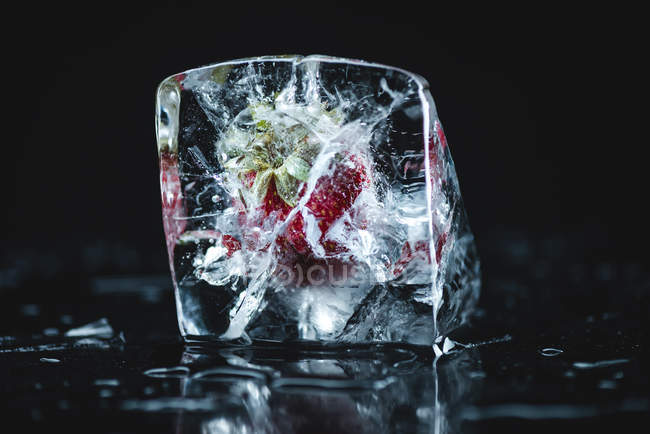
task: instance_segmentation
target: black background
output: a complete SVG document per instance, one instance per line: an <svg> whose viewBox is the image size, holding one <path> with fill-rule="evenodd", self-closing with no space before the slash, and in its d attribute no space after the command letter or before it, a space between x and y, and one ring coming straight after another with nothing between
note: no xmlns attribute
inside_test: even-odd
<svg viewBox="0 0 650 434"><path fill-rule="evenodd" d="M648 253L647 100L643 91L647 75L641 68L647 56L645 13L618 5L583 7L551 4L508 6L435 3L402 2L356 4L321 1L317 3L183 2L183 8L164 3L112 2L44 5L25 1L2 6L0 32L3 65L0 167L0 334L18 338L1 342L10 347L37 344L45 327L69 328L107 316L116 331L126 332L126 351L78 349L41 353L15 351L2 359L5 420L40 421L42 429L79 423L110 432L178 431L171 415L152 413L148 416L112 411L123 397L138 397L144 385L163 386L141 375L148 368L177 365L183 348L178 339L162 225L154 127L154 97L157 84L168 75L205 64L264 54L325 54L395 65L420 74L428 80L456 165L464 200L481 256L483 285L479 311L473 327L458 341L471 343L512 333L513 342L481 348L481 360L487 376L476 406L507 402L595 404L610 416L580 420L490 420L474 424L490 432L610 432L624 423L647 422L647 414L616 412L621 399L646 397L648 388ZM625 373L610 391L599 386L602 379L612 382L609 370L579 373L575 380L564 375L571 362L629 358L631 363L611 368ZM164 282L156 298L134 278L129 288L103 295L91 289L93 282L110 282L111 275L145 275L142 282ZM120 399L105 400L90 386L97 377L121 379ZM538 352L548 346L564 348L564 356L548 359ZM38 361L41 355L59 357L64 363L52 365ZM156 397L174 394L173 390L156 389ZM31 387L36 380L44 385L42 390ZM58 406L64 397L70 409Z"/></svg>
<svg viewBox="0 0 650 434"><path fill-rule="evenodd" d="M645 121L638 66L645 55L638 11L559 7L547 4L535 7L464 6L455 11L431 2L425 9L416 3L402 2L356 6L326 2L319 5L187 2L180 7L164 4L118 3L79 6L22 4L5 10L3 104L6 111L3 124L1 253L5 266L19 257L30 274L84 271L95 273L165 271L167 266L160 212L158 173L154 133L154 91L165 76L193 67L231 59L266 54L328 54L400 66L427 78L452 150L471 223L479 242L497 228L517 228L535 237L540 234L586 232L614 255L643 257L647 236L645 135L638 133Z"/></svg>

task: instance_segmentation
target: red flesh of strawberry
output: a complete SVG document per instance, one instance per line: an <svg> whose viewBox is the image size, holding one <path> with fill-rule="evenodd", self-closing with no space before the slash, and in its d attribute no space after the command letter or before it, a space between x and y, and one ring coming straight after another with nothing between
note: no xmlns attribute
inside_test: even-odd
<svg viewBox="0 0 650 434"><path fill-rule="evenodd" d="M223 235L222 242L223 246L227 248L227 253L226 253L228 257L231 257L236 251L241 250L241 243L237 239L230 235Z"/></svg>
<svg viewBox="0 0 650 434"><path fill-rule="evenodd" d="M181 189L181 185L178 168L178 155L164 151L160 153L161 183L161 195L163 218L163 223L165 231L167 245L170 256L173 256L173 247L185 228L186 224L186 220L182 219L185 214Z"/></svg>
<svg viewBox="0 0 650 434"><path fill-rule="evenodd" d="M346 155L349 162L339 163L332 176L326 176L319 178L306 206L313 214L321 231L320 242L327 254L339 253L345 249L336 242L325 240L326 234L333 223L349 210L361 192L369 182L365 167L359 158L354 155ZM311 255L311 249L305 237L304 222L302 214L298 213L290 223L286 234L290 245L299 253L305 255Z"/></svg>
<svg viewBox="0 0 650 434"><path fill-rule="evenodd" d="M329 176L324 176L319 179L305 207L314 215L321 232L320 242L328 255L343 252L343 247L334 242L325 240L326 234L335 221L342 217L345 212L349 210L363 189L367 187L369 180L365 166L358 156L346 154L343 162L337 164L333 174ZM285 253L289 250L305 256L311 256L313 252L306 239L305 232L304 219L302 213L297 213L288 225L284 234L277 237L277 244ZM283 222L294 208L288 204L278 195L274 179L272 178L260 207L262 220L274 213L278 223ZM250 189L256 176L256 172L248 172L243 176L242 183ZM306 186L299 192L298 199L304 197ZM255 245L254 240L246 244ZM262 225L261 221L253 223ZM245 213L241 217L245 219Z"/></svg>

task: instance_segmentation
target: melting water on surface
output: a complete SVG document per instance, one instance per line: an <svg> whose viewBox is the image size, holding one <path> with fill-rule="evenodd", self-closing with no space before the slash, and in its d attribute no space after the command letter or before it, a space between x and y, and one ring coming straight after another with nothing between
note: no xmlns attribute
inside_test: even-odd
<svg viewBox="0 0 650 434"><path fill-rule="evenodd" d="M480 407L470 406L462 410L462 419L473 420L481 420L507 418L511 418L535 420L572 419L590 418L600 416L604 413L601 406L593 405L545 404L509 403L496 405ZM611 413L615 412L637 412L648 411L650 408L648 399L632 399L624 401L610 410Z"/></svg>
<svg viewBox="0 0 650 434"><path fill-rule="evenodd" d="M331 432L408 432L421 431L443 433L457 432L462 423L492 419L552 420L594 418L605 411L622 413L649 411L648 399L628 399L605 407L593 404L578 405L568 402L549 405L513 400L501 403L488 402L473 406L470 400L481 383L491 384L496 380L482 369L478 350L485 346L510 342L513 337L506 336L463 344L448 338L440 339L435 348L388 345L365 345L346 348L316 344L286 345L257 341L250 345L186 345L182 356L170 365L141 371L148 380L138 388L139 395L126 395L120 389L130 383L118 375L108 374L89 381L97 398L116 403L122 410L132 412L158 412L178 415L179 432L220 432L216 428L243 426L252 432L274 429L279 432L301 431L305 419L332 421ZM556 356L569 354L564 348L539 346L530 348L530 358L541 363L560 363L564 380L574 382L574 377L597 376L592 387L600 393L614 393L628 377L630 359L624 358L589 361L567 361ZM120 349L111 340L99 338L95 333L111 325L99 320L93 327L84 327L90 336L71 338L57 335L64 343L21 346L21 338L1 339L0 353L48 353L36 356L35 360L50 365L47 369L64 369L69 361L56 351L99 350L111 355L105 348ZM48 380L40 379L33 386L36 391L48 391L52 386ZM58 404L62 411L75 405L74 401ZM513 366L505 360L497 366Z"/></svg>
<svg viewBox="0 0 650 434"><path fill-rule="evenodd" d="M593 362L574 362L573 367L580 369L590 369L599 368L628 363L631 360L627 359L614 359L612 360L605 360Z"/></svg>

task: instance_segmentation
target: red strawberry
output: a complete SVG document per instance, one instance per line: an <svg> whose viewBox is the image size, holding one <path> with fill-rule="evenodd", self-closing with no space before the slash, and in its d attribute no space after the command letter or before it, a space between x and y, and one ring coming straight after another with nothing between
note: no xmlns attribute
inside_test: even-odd
<svg viewBox="0 0 650 434"><path fill-rule="evenodd" d="M160 169L161 195L164 229L169 255L173 257L174 247L179 239L188 238L199 240L202 239L218 239L222 234L213 230L194 231L184 232L188 222L185 218L185 210L178 167L178 155L168 151L163 151L160 155ZM227 256L230 257L236 251L241 249L241 244L237 239L230 235L223 235L222 239L222 243L227 249Z"/></svg>
<svg viewBox="0 0 650 434"><path fill-rule="evenodd" d="M402 274L409 263L418 257L426 260L431 265L431 258L429 244L426 240L421 240L415 242L412 250L410 243L407 241L402 248L401 256L395 264L393 271L394 276L398 276ZM447 233L443 233L438 238L436 244L436 261L439 265L441 258L442 250L447 240Z"/></svg>
<svg viewBox="0 0 650 434"><path fill-rule="evenodd" d="M241 143L239 147L231 143L239 141L241 131L230 133L223 142L227 157L224 164L229 173L238 179L240 191L235 193L235 206L239 208L239 222L244 231L245 244L252 250L263 250L270 247L259 242L262 232L253 229L262 228L267 231L270 224L285 225L284 231L276 238L276 245L282 256L299 260L314 259L315 253L306 238L306 230L320 231L319 242L323 249L318 248L320 256L329 256L344 251L343 247L328 239L328 231L352 206L361 192L369 183L366 165L360 157L345 151L335 157L328 175L319 177L309 198L305 201L306 184L313 175L312 166L321 149L322 143L302 124L287 124L279 114L277 118L268 114L275 110L271 105L259 104L249 107L256 127L249 134L247 143ZM323 119L329 119L333 126L341 120L335 114L323 110ZM294 210L300 201L306 203L300 213ZM318 229L309 227L305 220L316 223ZM293 211L291 222L286 220Z"/></svg>
<svg viewBox="0 0 650 434"><path fill-rule="evenodd" d="M441 125L439 121L436 120L434 124L434 130L435 130L442 149L444 151L447 146L447 141L443 130Z"/></svg>
<svg viewBox="0 0 650 434"><path fill-rule="evenodd" d="M252 186L256 177L257 173L254 171L249 171L249 172L244 173L242 182L246 187L250 189Z"/></svg>
<svg viewBox="0 0 650 434"><path fill-rule="evenodd" d="M227 253L226 253L228 257L231 257L236 251L241 250L241 243L237 239L230 235L223 235L222 240L222 242L223 246L227 248Z"/></svg>
<svg viewBox="0 0 650 434"><path fill-rule="evenodd" d="M319 178L313 191L305 206L314 217L321 232L320 241L327 255L340 253L345 249L337 243L326 239L327 233L331 226L349 210L363 189L367 187L369 179L365 165L360 157L346 152L337 161L333 162L335 166L332 175ZM286 202L278 193L275 178L272 177L259 207L254 213L258 218L248 224L261 226L265 218L273 214L277 224L283 223L294 207ZM288 225L284 233L277 237L277 244L281 251L285 253L289 250L308 257L313 256L313 251L306 239L304 219L302 213L297 213ZM257 175L255 171L246 173L241 177L243 186L251 188ZM249 247L255 248L257 239L255 234L251 234L246 241ZM240 212L240 223L244 223L246 219L246 210L241 203ZM305 184L297 195L296 203L303 198L306 190Z"/></svg>
<svg viewBox="0 0 650 434"><path fill-rule="evenodd" d="M246 205L240 198L233 198L233 205L238 211L238 222L243 231L243 240L249 250L266 250L269 246L268 244L260 245L259 232L252 230L246 230L263 226L267 218L273 215L276 220L276 225L284 221L293 208L289 205L278 195L274 179L271 179L264 196L261 200L259 206L254 210L247 209ZM251 188L256 177L257 173L253 171L242 176L242 184L247 188Z"/></svg>
<svg viewBox="0 0 650 434"><path fill-rule="evenodd" d="M178 84L181 90L184 90L183 84L182 83L185 78L186 78L186 74L182 73L175 75L172 77Z"/></svg>
<svg viewBox="0 0 650 434"><path fill-rule="evenodd" d="M283 221L293 208L282 199L279 195L276 188L275 179L271 179L266 193L262 201L261 207L264 217L268 217L272 213L277 212L277 217L278 221Z"/></svg>
<svg viewBox="0 0 650 434"><path fill-rule="evenodd" d="M178 168L178 155L168 151L162 151L160 154L160 175L163 222L167 245L169 254L173 256L173 247L184 230L186 225L184 204L181 189L181 185Z"/></svg>
<svg viewBox="0 0 650 434"><path fill-rule="evenodd" d="M319 178L313 191L306 204L306 208L313 214L321 232L320 243L328 255L342 252L344 248L335 242L326 240L327 232L336 220L343 216L345 212L349 210L361 192L369 183L366 167L358 156L347 153L344 153L341 161L334 162L335 166L333 174ZM286 235L289 243L298 253L309 256L313 253L305 237L304 219L302 214L298 213L289 224ZM305 193L303 188L301 196Z"/></svg>
<svg viewBox="0 0 650 434"><path fill-rule="evenodd" d="M219 231L211 230L196 230L184 232L180 238L181 243L191 241L197 242L201 240L217 240L221 239L221 243L227 250L226 254L229 258L237 251L241 250L241 243L234 236L226 234L222 235Z"/></svg>
<svg viewBox="0 0 650 434"><path fill-rule="evenodd" d="M434 194L439 194L439 188L447 181L444 177L444 165L442 164L444 157L440 155L439 150L436 145L440 143L440 152L444 153L447 143L441 124L436 120L434 124L434 129L435 135L430 137L428 149L429 153L430 172L434 190ZM395 276L401 275L409 263L418 257L425 258L430 265L431 259L429 243L423 239L415 242L413 249L408 241L403 245L401 256L395 264L393 271ZM440 263L443 248L447 241L448 236L447 232L442 232L437 238L435 246L435 254L436 262ZM405 172L409 167L405 167Z"/></svg>

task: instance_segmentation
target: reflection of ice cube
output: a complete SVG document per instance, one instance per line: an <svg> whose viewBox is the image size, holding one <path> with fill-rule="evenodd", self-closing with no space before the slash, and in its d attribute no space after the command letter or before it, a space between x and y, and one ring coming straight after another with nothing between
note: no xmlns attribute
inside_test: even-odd
<svg viewBox="0 0 650 434"><path fill-rule="evenodd" d="M334 350L322 347L317 351L294 348L288 357L286 347L264 346L245 350L247 362L243 365L241 358L223 351L218 354L185 353L183 357L194 373L183 384L183 399L189 403L207 395L220 404L210 412L184 411L178 421L177 433L199 432L208 433L237 433L242 432L297 433L310 432L353 433L435 432L440 434L462 432L463 414L458 408L470 402L482 380L478 349L470 349L448 355L434 363L427 357L422 357L408 350L389 348L362 350ZM212 372L218 381L208 381Z"/></svg>

